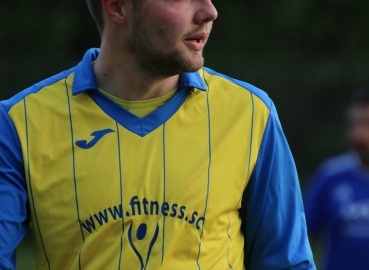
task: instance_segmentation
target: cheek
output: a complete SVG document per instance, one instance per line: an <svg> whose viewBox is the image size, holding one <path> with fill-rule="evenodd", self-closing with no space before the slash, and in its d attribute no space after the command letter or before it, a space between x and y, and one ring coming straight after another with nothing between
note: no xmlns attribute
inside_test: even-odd
<svg viewBox="0 0 369 270"><path fill-rule="evenodd" d="M151 21L156 25L159 30L159 34L163 37L171 35L171 37L173 37L185 34L186 28L186 23L185 18L179 16L178 11L174 12L171 10L162 10L161 12L157 12Z"/></svg>
<svg viewBox="0 0 369 270"><path fill-rule="evenodd" d="M361 144L365 145L369 147L369 126L367 125L360 125L356 127L355 126L353 133L352 131L352 136L355 142Z"/></svg>
<svg viewBox="0 0 369 270"><path fill-rule="evenodd" d="M184 33L182 29L174 23L168 22L166 22L162 24L158 24L157 28L152 30L156 32L155 37L156 35L157 42L164 43L169 46L170 46L171 43L173 45L179 42L183 39Z"/></svg>

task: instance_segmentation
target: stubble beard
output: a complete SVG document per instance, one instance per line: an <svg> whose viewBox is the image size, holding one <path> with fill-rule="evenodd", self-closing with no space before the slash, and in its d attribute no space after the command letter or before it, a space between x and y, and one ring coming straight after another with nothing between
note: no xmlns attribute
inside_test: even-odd
<svg viewBox="0 0 369 270"><path fill-rule="evenodd" d="M134 25L132 38L127 42L128 49L135 58L140 71L147 76L159 78L166 78L185 72L194 72L201 68L205 62L201 52L193 52L193 54L188 54L178 48L168 52L164 47L160 48L155 44L154 45L148 34L148 29L142 27L140 22L136 21Z"/></svg>

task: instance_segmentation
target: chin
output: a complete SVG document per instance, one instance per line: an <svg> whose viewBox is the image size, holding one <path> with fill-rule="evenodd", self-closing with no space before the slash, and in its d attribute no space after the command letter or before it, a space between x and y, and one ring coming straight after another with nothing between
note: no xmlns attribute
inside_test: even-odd
<svg viewBox="0 0 369 270"><path fill-rule="evenodd" d="M177 50L170 54L161 54L151 55L142 61L142 70L146 70L150 74L156 77L164 78L169 77L180 74L184 72L196 72L202 67L204 63L204 59L201 52L191 52L191 53L179 50Z"/></svg>
<svg viewBox="0 0 369 270"><path fill-rule="evenodd" d="M204 58L202 56L196 55L198 56L194 59L189 60L187 63L187 68L186 72L194 72L198 70L202 67L203 67L204 63Z"/></svg>
<svg viewBox="0 0 369 270"><path fill-rule="evenodd" d="M204 64L200 64L198 65L194 65L190 67L186 70L183 72L195 72L199 70L203 65Z"/></svg>
<svg viewBox="0 0 369 270"><path fill-rule="evenodd" d="M204 62L203 58L201 56L201 59L196 59L196 61L195 61L192 59L188 59L184 61L178 62L177 61L177 65L172 65L172 67L170 70L171 74L172 72L174 76L175 75L185 72L195 72L197 71L203 66Z"/></svg>

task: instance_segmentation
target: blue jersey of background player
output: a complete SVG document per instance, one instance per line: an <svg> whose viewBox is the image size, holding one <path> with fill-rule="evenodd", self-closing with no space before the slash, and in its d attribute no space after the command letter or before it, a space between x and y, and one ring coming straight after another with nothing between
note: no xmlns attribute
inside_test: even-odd
<svg viewBox="0 0 369 270"><path fill-rule="evenodd" d="M369 269L369 258L368 254L369 246L369 92L355 92L352 101L347 110L347 134L353 151L330 159L323 163L314 174L306 195L306 213L309 235L313 242L319 236L324 236L325 251L324 264L326 270L363 270Z"/></svg>

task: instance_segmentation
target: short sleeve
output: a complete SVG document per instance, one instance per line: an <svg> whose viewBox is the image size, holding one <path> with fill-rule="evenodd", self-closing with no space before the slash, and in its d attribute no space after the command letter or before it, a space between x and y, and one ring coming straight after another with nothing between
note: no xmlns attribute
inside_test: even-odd
<svg viewBox="0 0 369 270"><path fill-rule="evenodd" d="M27 191L24 173L23 161L19 139L14 126L2 104L0 102L0 269L15 269L15 251L17 246L23 238L27 231L28 225L28 200Z"/></svg>
<svg viewBox="0 0 369 270"><path fill-rule="evenodd" d="M245 238L245 256L244 260L246 269L251 270L303 269L316 269L313 260L310 246L307 235L306 222L300 187L294 160L283 132L274 105L272 105L269 118L266 126L256 164L243 195L241 212L242 228Z"/></svg>

